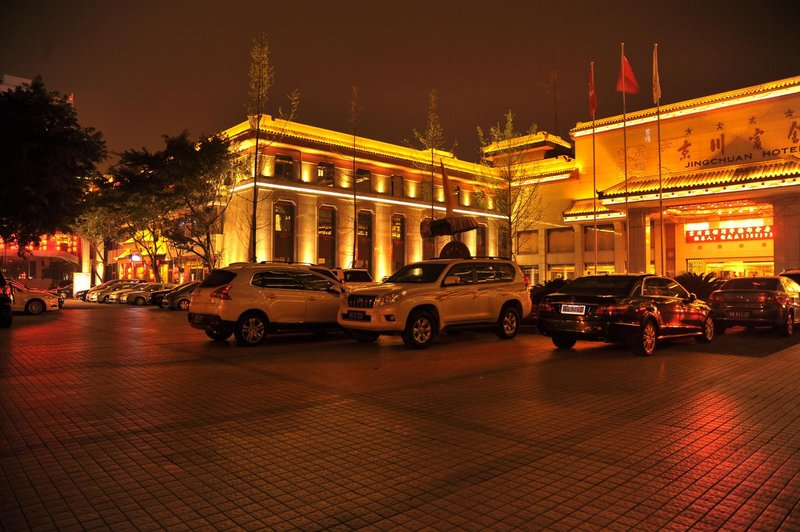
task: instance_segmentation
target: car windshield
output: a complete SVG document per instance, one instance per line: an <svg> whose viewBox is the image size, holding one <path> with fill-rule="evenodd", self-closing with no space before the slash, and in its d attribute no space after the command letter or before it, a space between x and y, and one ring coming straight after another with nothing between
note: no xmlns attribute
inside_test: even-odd
<svg viewBox="0 0 800 532"><path fill-rule="evenodd" d="M346 282L371 282L372 278L368 271L344 271L344 278Z"/></svg>
<svg viewBox="0 0 800 532"><path fill-rule="evenodd" d="M597 276L587 276L578 278L564 286L559 292L566 294L599 295L628 296L639 278L629 276L599 275Z"/></svg>
<svg viewBox="0 0 800 532"><path fill-rule="evenodd" d="M447 263L416 263L402 267L386 280L390 283L432 283L436 281L447 266Z"/></svg>
<svg viewBox="0 0 800 532"><path fill-rule="evenodd" d="M728 281L723 285L722 289L727 290L780 290L779 280L775 278L736 278Z"/></svg>

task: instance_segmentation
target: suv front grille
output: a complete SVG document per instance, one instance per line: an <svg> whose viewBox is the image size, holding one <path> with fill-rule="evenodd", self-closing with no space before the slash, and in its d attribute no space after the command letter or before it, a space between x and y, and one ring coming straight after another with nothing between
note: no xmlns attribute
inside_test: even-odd
<svg viewBox="0 0 800 532"><path fill-rule="evenodd" d="M375 301L376 297L367 295L350 295L348 298L348 306L355 308L373 308Z"/></svg>

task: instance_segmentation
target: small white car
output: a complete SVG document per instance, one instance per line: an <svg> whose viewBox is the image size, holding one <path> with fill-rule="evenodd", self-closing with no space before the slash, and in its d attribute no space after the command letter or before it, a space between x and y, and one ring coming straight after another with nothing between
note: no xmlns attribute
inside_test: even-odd
<svg viewBox="0 0 800 532"><path fill-rule="evenodd" d="M248 346L260 345L269 333L323 331L339 328L336 318L344 288L331 277L319 272L317 268L307 265L276 263L239 263L220 269L213 270L192 293L188 318L191 326L204 330L209 337L215 340L226 340L233 334L238 344Z"/></svg>
<svg viewBox="0 0 800 532"><path fill-rule="evenodd" d="M46 311L59 310L59 305L58 296L52 292L30 288L20 282L15 280L10 280L13 291L12 311L35 315L41 314Z"/></svg>
<svg viewBox="0 0 800 532"><path fill-rule="evenodd" d="M373 279L368 270L357 268L332 268L331 270L336 276L339 282L349 290L377 284Z"/></svg>
<svg viewBox="0 0 800 532"><path fill-rule="evenodd" d="M339 324L348 330L358 341L369 342L376 340L380 334L400 335L406 345L417 348L426 348L440 331L455 331L459 329L491 327L501 339L516 337L522 317L530 314L531 304L526 278L516 263L507 259L476 259L436 259L405 265L383 283L370 287L352 289L343 300L337 319Z"/></svg>

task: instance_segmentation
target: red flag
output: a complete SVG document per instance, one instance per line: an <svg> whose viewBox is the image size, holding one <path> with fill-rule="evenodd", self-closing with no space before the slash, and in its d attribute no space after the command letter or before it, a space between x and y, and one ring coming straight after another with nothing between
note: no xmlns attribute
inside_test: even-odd
<svg viewBox="0 0 800 532"><path fill-rule="evenodd" d="M440 163L441 167L446 211L446 216L452 216L455 208L455 199L450 188L449 180L445 171L445 168L441 159L440 158Z"/></svg>
<svg viewBox="0 0 800 532"><path fill-rule="evenodd" d="M658 44L654 44L653 55L653 104L659 104L662 92L661 91L660 80L658 68L658 59L657 50Z"/></svg>
<svg viewBox="0 0 800 532"><path fill-rule="evenodd" d="M623 92L629 94L634 94L639 92L639 86L632 69L626 57L623 52L621 59L621 68L616 88L617 92Z"/></svg>
<svg viewBox="0 0 800 532"><path fill-rule="evenodd" d="M589 95L589 99L590 113L593 120L595 119L597 106L595 89L593 63L592 61L590 64Z"/></svg>

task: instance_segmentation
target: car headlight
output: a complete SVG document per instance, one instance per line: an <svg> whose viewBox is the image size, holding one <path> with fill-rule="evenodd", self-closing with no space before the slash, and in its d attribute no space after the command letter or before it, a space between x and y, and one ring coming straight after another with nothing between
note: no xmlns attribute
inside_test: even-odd
<svg viewBox="0 0 800 532"><path fill-rule="evenodd" d="M402 291L388 293L378 298L375 302L375 306L391 305L397 302L401 299L405 292Z"/></svg>

